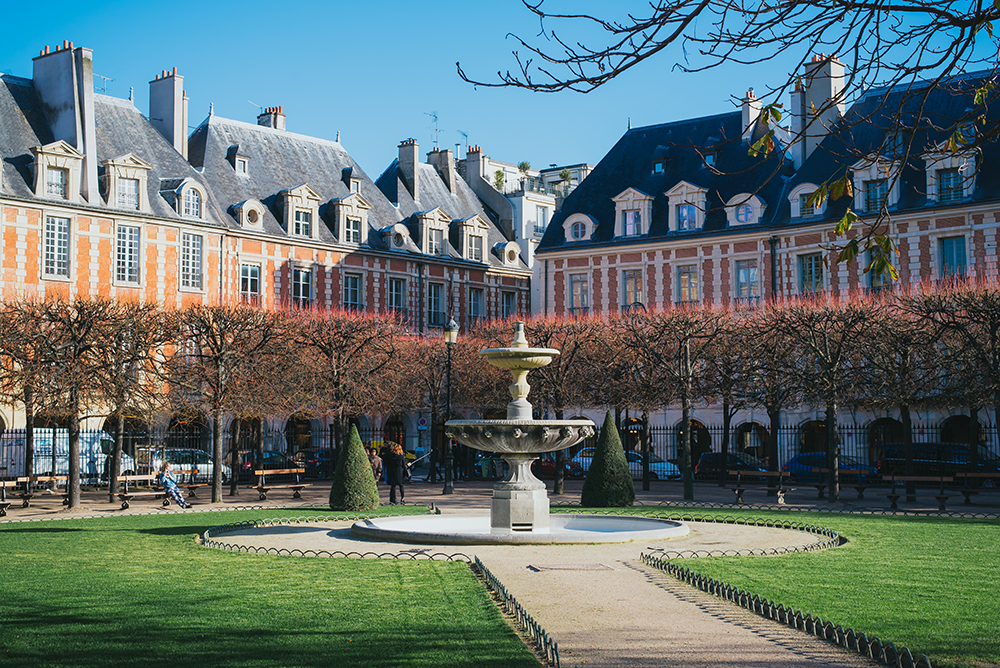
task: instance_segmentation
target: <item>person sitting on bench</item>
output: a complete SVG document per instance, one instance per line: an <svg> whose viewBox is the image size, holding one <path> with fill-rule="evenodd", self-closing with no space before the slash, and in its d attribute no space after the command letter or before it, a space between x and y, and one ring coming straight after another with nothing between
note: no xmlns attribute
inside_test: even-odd
<svg viewBox="0 0 1000 668"><path fill-rule="evenodd" d="M170 462L164 461L160 468L159 479L158 481L163 488L165 493L181 508L188 508L192 506L185 501L180 491L175 478L173 474L170 470Z"/></svg>

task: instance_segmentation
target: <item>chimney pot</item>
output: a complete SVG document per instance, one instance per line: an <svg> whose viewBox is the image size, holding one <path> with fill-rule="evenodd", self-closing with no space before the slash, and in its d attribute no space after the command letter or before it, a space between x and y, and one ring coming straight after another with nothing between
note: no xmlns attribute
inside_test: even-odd
<svg viewBox="0 0 1000 668"><path fill-rule="evenodd" d="M64 40L63 45L63 49L68 48L68 40Z"/></svg>
<svg viewBox="0 0 1000 668"><path fill-rule="evenodd" d="M172 70L172 76L176 76L176 71L177 69L175 65Z"/></svg>

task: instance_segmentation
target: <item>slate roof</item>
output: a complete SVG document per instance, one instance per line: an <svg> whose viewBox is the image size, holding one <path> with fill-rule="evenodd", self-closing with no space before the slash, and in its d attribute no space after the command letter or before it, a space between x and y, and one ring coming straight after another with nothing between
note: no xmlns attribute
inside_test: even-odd
<svg viewBox="0 0 1000 668"><path fill-rule="evenodd" d="M234 212L234 206L248 199L260 200L266 208L262 223L264 232L275 236L288 237L279 220L279 193L306 183L322 196L319 213L322 220L327 221L326 209L330 201L348 196L351 192L349 181L344 179L344 169L350 169L352 177L360 179L360 194L371 206L369 213L369 245L384 250L388 250L377 230L402 220L398 212L339 143L211 115L189 137L189 156L193 165L201 168L213 191L224 208L229 224L238 227ZM229 159L233 146L238 146L238 154L249 159L248 174L237 173ZM319 227L319 240L330 243L337 243L334 232L328 223Z"/></svg>
<svg viewBox="0 0 1000 668"><path fill-rule="evenodd" d="M769 224L789 204L781 197L786 181L781 178L780 145L774 156L765 159L748 157L748 142L742 140L742 113L736 112L631 129L627 131L584 181L568 196L548 227L538 248L538 252L567 246L562 222L573 213L585 213L596 219L598 225L589 242L572 242L572 248L598 245L621 244L700 236L727 231L724 203L741 193L754 192L767 206L759 224L742 226L740 230L758 229ZM669 232L669 201L665 193L683 180L707 190L705 225L700 231ZM614 239L616 204L610 199L632 187L654 198L649 233L639 238ZM718 173L707 167L700 153L712 149ZM653 173L653 160L666 161L663 173ZM759 190L746 184L766 182ZM778 178L764 179L777 172Z"/></svg>
<svg viewBox="0 0 1000 668"><path fill-rule="evenodd" d="M3 159L0 181L3 193L21 197L33 197L32 185L33 181L31 166L33 159L30 148L51 143L54 139L31 80L0 74L0 153Z"/></svg>
<svg viewBox="0 0 1000 668"><path fill-rule="evenodd" d="M986 77L976 73L952 79L932 92L925 86L870 91L851 107L833 131L817 147L797 172L792 171L790 159L781 160L782 145L769 160L749 157L747 142L739 140L743 128L741 111L631 129L614 146L578 188L571 193L551 221L537 252L574 248L606 247L673 239L696 239L721 233L749 233L763 229L782 229L839 219L853 202L846 197L830 202L824 217L791 218L788 196L799 184L820 184L839 177L867 155L876 154L886 140L893 114L900 112L915 129L910 159L901 173L899 202L892 212L947 207L1000 199L1000 150L994 142L983 146L974 194L967 200L946 206L926 198L926 169L920 154L949 137L958 123L969 122L985 111L991 125L1000 121L1000 111L996 110L1000 92L994 91L984 107L973 110L975 89ZM663 194L683 180L708 190L708 211L703 229L687 232L668 231L668 198ZM615 197L630 187L655 197L649 234L638 238L615 238ZM739 193L755 193L768 207L758 224L729 228L722 204ZM574 213L588 214L597 220L597 227L590 241L566 242L563 222ZM723 174L712 174L696 151L714 143L717 147L716 165ZM663 174L653 174L652 161L667 159Z"/></svg>
<svg viewBox="0 0 1000 668"><path fill-rule="evenodd" d="M377 180L376 185L389 201L396 203L413 239L417 238L417 215L439 207L455 222L478 215L490 224L484 250L484 260L495 266L503 266L504 262L491 251L497 244L509 241L495 224L495 215L485 207L466 182L456 171L455 177L455 193L451 193L433 165L426 163L416 164L420 199L416 202L400 174L398 160L393 161ZM445 254L460 259L463 254L453 245L457 243L458 235L453 224L450 234L445 237L446 244ZM518 268L527 269L522 259L518 263Z"/></svg>

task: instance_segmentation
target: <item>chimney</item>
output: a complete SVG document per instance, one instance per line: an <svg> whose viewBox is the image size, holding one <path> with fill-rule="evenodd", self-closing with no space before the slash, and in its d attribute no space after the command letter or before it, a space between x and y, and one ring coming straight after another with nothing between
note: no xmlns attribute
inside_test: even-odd
<svg viewBox="0 0 1000 668"><path fill-rule="evenodd" d="M452 151L449 148L444 150L434 150L428 154L428 162L433 165L452 194L456 193L456 181L457 175Z"/></svg>
<svg viewBox="0 0 1000 668"><path fill-rule="evenodd" d="M480 145L468 146L465 168L466 172L466 181L471 184L477 179L483 179L483 154Z"/></svg>
<svg viewBox="0 0 1000 668"><path fill-rule="evenodd" d="M152 126L187 160L188 97L183 89L183 76L177 75L175 66L170 72L163 70L154 80L149 82L149 116Z"/></svg>
<svg viewBox="0 0 1000 668"><path fill-rule="evenodd" d="M93 64L92 49L74 48L72 42L66 40L52 52L47 45L33 61L33 84L42 104L56 140L63 140L84 154L81 178L81 195L89 204L100 204L97 178L98 158L96 148L96 129L94 109Z"/></svg>
<svg viewBox="0 0 1000 668"><path fill-rule="evenodd" d="M743 129L742 138L746 141L751 142L761 110L761 103L755 96L753 88L749 88L745 97L742 101L742 125Z"/></svg>
<svg viewBox="0 0 1000 668"><path fill-rule="evenodd" d="M400 143L398 149L399 153L398 161L399 173L402 177L412 196L415 201L419 201L419 182L417 176L417 171L419 160L419 145L416 140L412 138L408 138Z"/></svg>
<svg viewBox="0 0 1000 668"><path fill-rule="evenodd" d="M792 127L793 133L798 129L799 141L803 142L801 159L804 162L821 142L845 111L844 94L844 66L835 55L820 54L812 56L811 62L805 64L801 84L797 84L792 99L792 108L793 116Z"/></svg>
<svg viewBox="0 0 1000 668"><path fill-rule="evenodd" d="M258 125L268 127L279 130L285 130L285 117L282 106L267 108L262 114L258 115L257 120Z"/></svg>

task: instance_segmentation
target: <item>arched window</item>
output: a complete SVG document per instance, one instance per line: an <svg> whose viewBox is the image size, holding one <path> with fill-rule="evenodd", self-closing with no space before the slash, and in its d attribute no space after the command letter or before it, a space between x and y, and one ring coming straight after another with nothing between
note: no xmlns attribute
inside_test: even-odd
<svg viewBox="0 0 1000 668"><path fill-rule="evenodd" d="M201 194L196 188L187 188L184 193L184 216L198 218L202 218L202 199Z"/></svg>

